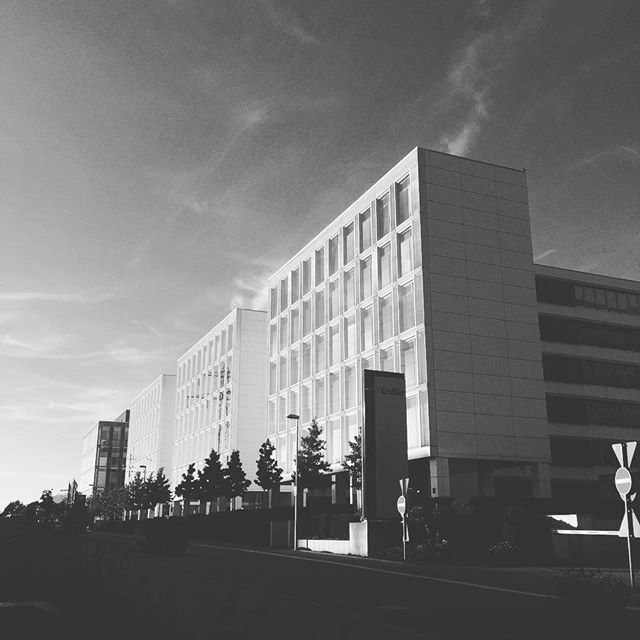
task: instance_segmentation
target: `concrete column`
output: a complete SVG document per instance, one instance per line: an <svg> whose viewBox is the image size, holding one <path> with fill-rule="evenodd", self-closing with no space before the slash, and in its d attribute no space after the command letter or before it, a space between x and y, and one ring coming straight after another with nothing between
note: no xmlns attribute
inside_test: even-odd
<svg viewBox="0 0 640 640"><path fill-rule="evenodd" d="M449 463L449 458L436 457L429 460L430 468L430 494L432 498L446 497L450 497L450 486Z"/></svg>
<svg viewBox="0 0 640 640"><path fill-rule="evenodd" d="M533 494L534 498L546 498L551 497L550 463L545 462L535 463L532 466L532 476Z"/></svg>

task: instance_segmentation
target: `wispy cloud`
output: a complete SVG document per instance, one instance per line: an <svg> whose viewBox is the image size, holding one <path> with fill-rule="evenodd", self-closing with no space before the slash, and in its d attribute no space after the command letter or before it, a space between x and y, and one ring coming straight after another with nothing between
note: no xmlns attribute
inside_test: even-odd
<svg viewBox="0 0 640 640"><path fill-rule="evenodd" d="M542 260L545 258L558 252L558 248L553 248L544 251L538 254L533 257L534 262L537 262Z"/></svg>
<svg viewBox="0 0 640 640"><path fill-rule="evenodd" d="M619 145L614 147L608 148L581 159L574 164L572 169L587 167L593 167L603 161L608 161L615 160L627 162L634 164L640 163L640 148L624 145Z"/></svg>
<svg viewBox="0 0 640 640"><path fill-rule="evenodd" d="M299 22L296 18L282 8L278 6L274 0L259 0L260 6L264 9L265 13L270 20L278 29L304 46L315 46L319 44L318 39L306 30Z"/></svg>
<svg viewBox="0 0 640 640"><path fill-rule="evenodd" d="M478 139L484 125L491 117L491 92L499 80L499 71L514 58L514 48L530 33L541 26L544 14L554 0L544 0L527 5L527 10L518 21L504 27L490 30L475 38L455 53L446 80L446 91L452 106L457 107L460 102L468 104L465 115L452 130L442 135L438 146L445 151L457 155L465 155ZM490 11L487 2L476 2L475 9L481 13Z"/></svg>
<svg viewBox="0 0 640 640"><path fill-rule="evenodd" d="M237 277L233 279L233 287L234 291L229 304L230 308L240 307L241 308L266 309L269 295L267 279L269 275L268 271L258 275L253 275Z"/></svg>
<svg viewBox="0 0 640 640"><path fill-rule="evenodd" d="M83 292L69 293L57 293L38 291L12 291L10 292L0 292L0 302L50 302L73 303L94 303L109 300L116 296L115 294L106 292L100 293Z"/></svg>

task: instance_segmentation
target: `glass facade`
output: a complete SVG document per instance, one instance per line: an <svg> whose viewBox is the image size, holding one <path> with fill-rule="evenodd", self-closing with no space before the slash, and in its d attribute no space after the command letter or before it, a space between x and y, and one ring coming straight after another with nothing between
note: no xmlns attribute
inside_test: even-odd
<svg viewBox="0 0 640 640"><path fill-rule="evenodd" d="M419 218L411 216L411 181L406 175L378 192L367 207L349 210L325 234L321 234L296 263L274 276L277 302L282 303L272 321L271 336L277 336L279 344L270 348L270 376L278 376L279 385L270 384L270 408L286 402L288 406L281 414L298 413L303 428L315 417L323 429L331 462L341 462L347 441L357 434L362 415L362 372L365 368L404 372L407 384L408 437L411 449L428 445L426 417L426 362L424 327L417 320L416 311L422 304L422 288L415 285L414 234L419 235ZM290 461L278 458L286 472L291 471ZM283 307L285 285L290 306ZM288 368L287 386L280 385ZM270 419L269 433L275 436L274 425ZM291 431L296 425L284 424L282 428Z"/></svg>

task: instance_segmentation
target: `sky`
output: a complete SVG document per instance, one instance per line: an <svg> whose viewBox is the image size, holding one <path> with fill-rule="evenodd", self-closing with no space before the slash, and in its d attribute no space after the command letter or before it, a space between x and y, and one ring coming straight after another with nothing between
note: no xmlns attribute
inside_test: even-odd
<svg viewBox="0 0 640 640"><path fill-rule="evenodd" d="M0 510L10 499L35 500L43 489L61 490L79 470L81 438L99 420L113 420L158 374L175 372L175 360L235 306L265 308L265 279L407 153L421 146L527 170L534 252L537 262L640 280L640 17L635 0L428 0L412 1L148 0L3 0L0 7Z"/></svg>

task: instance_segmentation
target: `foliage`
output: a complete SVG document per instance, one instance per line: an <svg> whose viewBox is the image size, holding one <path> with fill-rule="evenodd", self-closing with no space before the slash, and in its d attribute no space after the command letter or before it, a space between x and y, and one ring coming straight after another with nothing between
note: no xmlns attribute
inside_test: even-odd
<svg viewBox="0 0 640 640"><path fill-rule="evenodd" d="M187 511L193 495L197 495L198 487L198 481L194 478L195 470L195 463L190 463L186 472L182 474L181 482L175 487L175 492L176 496L182 497L185 508L185 514Z"/></svg>
<svg viewBox="0 0 640 640"><path fill-rule="evenodd" d="M111 487L99 492L91 499L89 511L94 516L113 521L121 518L123 512L127 507L127 489L124 487Z"/></svg>
<svg viewBox="0 0 640 640"><path fill-rule="evenodd" d="M314 418L306 435L302 437L298 454L298 467L293 475L299 474L298 483L300 489L306 488L311 489L322 487L326 481L325 473L330 472L331 466L326 460L325 455L325 443L321 436L323 431Z"/></svg>
<svg viewBox="0 0 640 640"><path fill-rule="evenodd" d="M20 500L16 500L10 502L4 509L0 515L0 517L11 517L20 515L24 513L26 507Z"/></svg>
<svg viewBox="0 0 640 640"><path fill-rule="evenodd" d="M360 435L356 435L353 441L349 441L350 452L344 457L343 465L349 473L353 484L353 488L360 489L362 484L362 441Z"/></svg>
<svg viewBox="0 0 640 640"><path fill-rule="evenodd" d="M145 481L139 471L135 473L133 480L126 485L126 509L134 511L145 508L145 505L147 501Z"/></svg>
<svg viewBox="0 0 640 640"><path fill-rule="evenodd" d="M198 472L197 489L193 496L206 501L211 501L225 494L225 478L218 452L213 448L208 457L205 459L203 469Z"/></svg>
<svg viewBox="0 0 640 640"><path fill-rule="evenodd" d="M224 487L225 495L230 499L245 495L249 486L251 485L251 481L246 478L246 474L243 469L238 450L233 450L230 456L227 467L223 470L224 476Z"/></svg>
<svg viewBox="0 0 640 640"><path fill-rule="evenodd" d="M268 438L261 446L259 450L259 458L257 461L257 478L254 482L265 491L272 489L279 485L282 480L282 474L283 470L277 465L277 461L273 457L275 448Z"/></svg>
<svg viewBox="0 0 640 640"><path fill-rule="evenodd" d="M60 505L56 504L52 496L52 491L48 489L42 491L37 510L37 518L39 523L48 526L52 525L56 517L56 516L64 514L64 504Z"/></svg>
<svg viewBox="0 0 640 640"><path fill-rule="evenodd" d="M151 485L149 490L150 496L151 508L152 508L159 504L164 504L170 502L172 499L172 494L169 481L164 472L164 468L160 467L153 481L148 483Z"/></svg>

